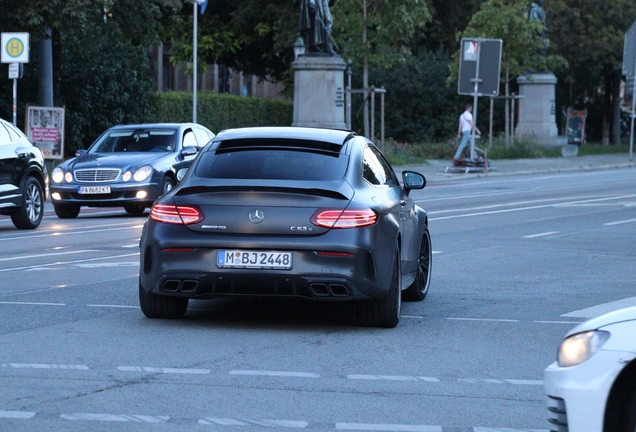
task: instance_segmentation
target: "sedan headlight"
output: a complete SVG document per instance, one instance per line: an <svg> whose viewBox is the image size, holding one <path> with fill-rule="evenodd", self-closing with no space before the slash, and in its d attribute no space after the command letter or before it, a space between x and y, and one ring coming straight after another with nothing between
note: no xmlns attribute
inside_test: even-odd
<svg viewBox="0 0 636 432"><path fill-rule="evenodd" d="M142 181L148 178L152 173L152 167L150 166L143 166L135 172L133 177L135 181Z"/></svg>
<svg viewBox="0 0 636 432"><path fill-rule="evenodd" d="M558 366L565 367L575 366L586 361L596 353L610 337L610 333L605 331L593 330L572 335L566 338L562 343L558 351Z"/></svg>
<svg viewBox="0 0 636 432"><path fill-rule="evenodd" d="M54 168L51 174L51 177L54 183L60 183L63 181L64 177L64 173L62 169L58 167L57 167L55 168Z"/></svg>

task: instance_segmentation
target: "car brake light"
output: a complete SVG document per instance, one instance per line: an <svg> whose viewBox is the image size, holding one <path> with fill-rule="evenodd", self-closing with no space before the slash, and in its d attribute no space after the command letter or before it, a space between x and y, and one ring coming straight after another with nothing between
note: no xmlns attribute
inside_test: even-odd
<svg viewBox="0 0 636 432"><path fill-rule="evenodd" d="M150 214L150 218L156 221L166 223L187 225L197 223L204 219L203 213L195 206L179 206L160 204L154 204L151 209Z"/></svg>
<svg viewBox="0 0 636 432"><path fill-rule="evenodd" d="M352 210L341 210L319 209L312 216L310 221L315 225L327 228L352 228L368 226L376 223L377 219L376 213L372 209Z"/></svg>

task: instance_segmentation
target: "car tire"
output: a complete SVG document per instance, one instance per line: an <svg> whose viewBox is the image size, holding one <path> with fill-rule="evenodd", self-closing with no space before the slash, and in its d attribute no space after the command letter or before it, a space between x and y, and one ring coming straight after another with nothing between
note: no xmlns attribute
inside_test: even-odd
<svg viewBox="0 0 636 432"><path fill-rule="evenodd" d="M396 247L393 262L391 279L388 293L384 300L362 301L357 304L357 315L359 324L364 326L388 328L394 328L399 322L401 311L401 263L399 249L396 244Z"/></svg>
<svg viewBox="0 0 636 432"><path fill-rule="evenodd" d="M80 207L79 205L57 204L59 205L54 205L54 210L57 216L62 219L71 219L75 218L79 215L80 211Z"/></svg>
<svg viewBox="0 0 636 432"><path fill-rule="evenodd" d="M404 300L411 301L422 301L426 296L430 287L431 275L432 254L431 239L430 234L427 227L425 227L422 237L418 260L418 266L417 268L414 282L404 291L403 296Z"/></svg>
<svg viewBox="0 0 636 432"><path fill-rule="evenodd" d="M172 319L178 319L183 318L187 309L189 300L187 297L177 297L163 296L148 292L142 287L141 283L139 283L139 297L140 307L145 316L149 318Z"/></svg>
<svg viewBox="0 0 636 432"><path fill-rule="evenodd" d="M42 221L43 215L44 196L41 184L33 177L27 177L25 183L22 195L22 205L10 216L15 227L19 229L34 229L38 227Z"/></svg>
<svg viewBox="0 0 636 432"><path fill-rule="evenodd" d="M173 181L171 177L165 176L162 182L162 194L164 194L171 190L175 185L174 179Z"/></svg>
<svg viewBox="0 0 636 432"><path fill-rule="evenodd" d="M626 408L623 417L622 423L622 427L618 429L622 432L634 432L636 429L636 390L633 390L628 400Z"/></svg>
<svg viewBox="0 0 636 432"><path fill-rule="evenodd" d="M145 210L146 207L142 205L136 204L128 204L124 205L124 210L129 214L138 216L143 214Z"/></svg>

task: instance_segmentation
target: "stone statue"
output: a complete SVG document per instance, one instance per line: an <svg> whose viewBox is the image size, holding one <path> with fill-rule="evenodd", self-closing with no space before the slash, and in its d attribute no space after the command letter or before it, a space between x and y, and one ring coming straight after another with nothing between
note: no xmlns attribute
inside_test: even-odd
<svg viewBox="0 0 636 432"><path fill-rule="evenodd" d="M547 56L547 41L545 25L546 19L546 14L542 6L545 0L534 0L528 9L528 19L531 21L538 21L543 24L543 29L541 35L542 40L543 38L543 47L541 53L544 57Z"/></svg>
<svg viewBox="0 0 636 432"><path fill-rule="evenodd" d="M329 7L328 0L301 0L300 23L300 33L304 40L308 52L331 54L335 54L332 47L333 40L331 35L331 31L333 22Z"/></svg>

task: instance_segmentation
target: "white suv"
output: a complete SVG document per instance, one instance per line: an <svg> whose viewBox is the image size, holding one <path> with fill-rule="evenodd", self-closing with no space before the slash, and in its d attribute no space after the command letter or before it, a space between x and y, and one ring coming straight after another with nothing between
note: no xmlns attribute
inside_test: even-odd
<svg viewBox="0 0 636 432"><path fill-rule="evenodd" d="M40 225L43 215L46 196L48 188L48 178L47 171L41 151L29 141L21 131L5 120L0 119L0 214L10 216L15 227L19 229L35 229Z"/></svg>

